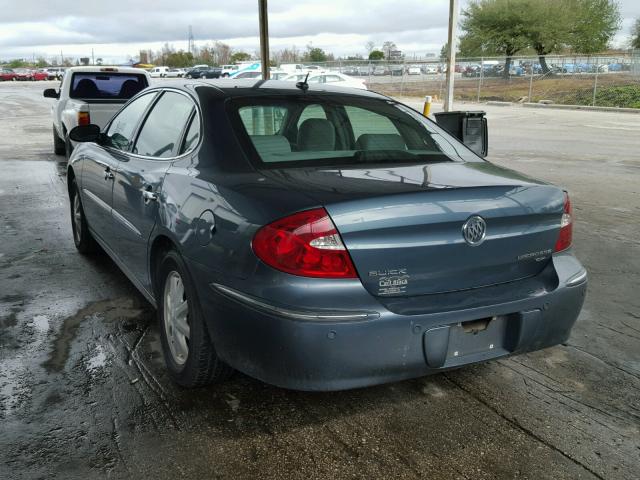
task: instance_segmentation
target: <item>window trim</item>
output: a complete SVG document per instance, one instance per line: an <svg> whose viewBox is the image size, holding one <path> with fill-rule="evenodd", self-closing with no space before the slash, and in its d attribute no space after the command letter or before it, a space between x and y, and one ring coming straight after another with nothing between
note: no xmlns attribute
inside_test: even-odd
<svg viewBox="0 0 640 480"><path fill-rule="evenodd" d="M130 142L129 149L125 151L112 148L111 149L129 156L144 160L173 162L190 154L199 149L203 141L203 116L197 100L190 94L182 90L169 87L160 87L149 91L145 91L138 96L132 98L131 102L143 95L154 93L156 97L147 108L136 126L133 136L134 140ZM192 102L195 113L192 112L188 118L187 125L189 125L193 117L198 114L200 122L200 136L199 141L193 148L188 151L178 155L170 157L156 157L137 154L132 152L131 149L137 142L141 130L149 115L159 100L163 97L166 92L174 92L185 96ZM184 142L187 127L183 127L181 132L179 142L181 146ZM105 133L113 121L120 112L117 113L105 128Z"/></svg>
<svg viewBox="0 0 640 480"><path fill-rule="evenodd" d="M130 104L146 95L153 95L154 97L144 110L140 118L136 124L132 132L132 138L136 138L142 121L141 119L145 119L149 111L161 95L158 94L158 90L153 90L151 91L142 92L131 99L114 115L104 129L105 136L113 123L113 122ZM130 148L132 144L132 140L130 140L127 145L127 149L119 149L110 145L102 145L105 149L123 154L130 154Z"/></svg>

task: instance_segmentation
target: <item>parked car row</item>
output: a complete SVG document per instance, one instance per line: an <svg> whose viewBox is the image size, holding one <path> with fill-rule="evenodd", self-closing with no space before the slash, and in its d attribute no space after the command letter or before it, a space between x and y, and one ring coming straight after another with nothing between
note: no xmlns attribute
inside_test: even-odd
<svg viewBox="0 0 640 480"><path fill-rule="evenodd" d="M0 81L37 81L46 80L50 79L47 70L33 70L25 68L17 68L13 69L9 68L2 68L0 71Z"/></svg>

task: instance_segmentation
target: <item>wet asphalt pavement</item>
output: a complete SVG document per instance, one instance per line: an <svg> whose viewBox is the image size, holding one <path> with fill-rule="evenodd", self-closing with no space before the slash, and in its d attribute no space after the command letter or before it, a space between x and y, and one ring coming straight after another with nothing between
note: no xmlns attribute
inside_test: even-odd
<svg viewBox="0 0 640 480"><path fill-rule="evenodd" d="M174 386L165 374L154 312L107 256L84 257L75 251L71 235L65 179L65 159L53 154L48 101L40 96L47 83L0 83L0 479L175 478L431 478L441 479L542 478L625 479L640 478L640 158L640 115L532 110L498 107L488 108L491 160L569 188L577 220L574 237L575 251L590 273L590 285L585 307L568 343L542 351L424 378L361 390L333 393L304 393L278 389L239 374L221 386L188 391Z"/></svg>

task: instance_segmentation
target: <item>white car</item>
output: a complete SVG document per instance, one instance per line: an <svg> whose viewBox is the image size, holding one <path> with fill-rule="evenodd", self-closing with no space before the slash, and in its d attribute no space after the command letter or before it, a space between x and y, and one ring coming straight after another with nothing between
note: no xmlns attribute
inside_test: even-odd
<svg viewBox="0 0 640 480"><path fill-rule="evenodd" d="M340 73L336 72L326 71L328 72L310 73L307 82L310 83L329 83L336 86L347 87L367 90L367 86L363 80ZM284 78L285 81L303 81L308 74L299 73Z"/></svg>
<svg viewBox="0 0 640 480"><path fill-rule="evenodd" d="M181 69L173 68L167 71L164 76L167 78L178 78L183 77L184 73Z"/></svg>
<svg viewBox="0 0 640 480"><path fill-rule="evenodd" d="M424 64L422 69L425 74L437 74L438 72L438 65L436 64L426 64L425 66Z"/></svg>
<svg viewBox="0 0 640 480"><path fill-rule="evenodd" d="M170 68L165 66L161 66L159 67L155 67L149 70L149 73L152 78L163 78L168 76L169 69Z"/></svg>
<svg viewBox="0 0 640 480"><path fill-rule="evenodd" d="M225 78L236 72L240 69L240 65L222 65L222 70L221 77Z"/></svg>
<svg viewBox="0 0 640 480"><path fill-rule="evenodd" d="M419 65L410 65L407 69L407 74L410 75L419 75L422 73Z"/></svg>

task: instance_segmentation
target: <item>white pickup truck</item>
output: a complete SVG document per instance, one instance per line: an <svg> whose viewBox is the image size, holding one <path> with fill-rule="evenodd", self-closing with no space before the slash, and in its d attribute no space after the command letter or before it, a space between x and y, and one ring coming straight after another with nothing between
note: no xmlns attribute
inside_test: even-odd
<svg viewBox="0 0 640 480"><path fill-rule="evenodd" d="M56 154L69 156L74 146L67 135L73 127L80 125L94 124L103 128L124 103L150 84L150 76L145 70L128 67L112 67L88 66L86 67L74 67L67 69L61 82L59 90L49 89L44 90L44 97L56 99L52 106L54 150Z"/></svg>

